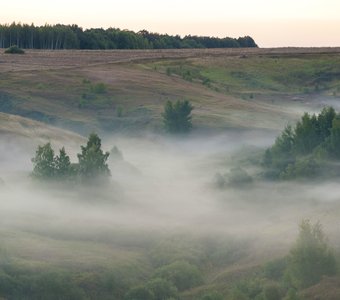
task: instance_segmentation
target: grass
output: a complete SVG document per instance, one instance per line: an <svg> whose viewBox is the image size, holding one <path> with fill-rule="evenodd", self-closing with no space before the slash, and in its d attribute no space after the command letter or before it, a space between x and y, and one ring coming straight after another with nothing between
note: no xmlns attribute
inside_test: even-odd
<svg viewBox="0 0 340 300"><path fill-rule="evenodd" d="M29 57L26 62L15 66L12 72L0 73L2 91L17 99L21 99L15 108L18 112L38 110L56 120L68 120L68 123L84 121L94 127L112 130L137 130L146 129L159 130L162 125L161 114L165 101L190 100L195 107L193 120L196 128L210 128L249 127L281 129L288 121L297 119L297 115L293 112L295 105L293 99L302 95L320 95L336 98L340 88L339 61L336 54L313 53L309 54L296 54L285 49L281 54L269 55L259 51L247 56L238 56L232 51L227 55L217 54L211 49L207 54L191 58L195 52L179 51L170 52L163 58L157 58L156 54L146 53L145 57L153 55L153 60L149 59L115 63L110 61L112 55L128 56L131 52L107 52L100 56L101 64L91 64L85 66L93 53L79 51L79 58L74 58L75 52L51 52L47 58L43 52L28 53ZM39 58L51 67L49 69L43 68L35 60ZM138 109L144 107L144 114ZM29 66L36 69L28 71ZM144 52L138 52L142 58ZM125 108L122 114L121 107Z"/></svg>
<svg viewBox="0 0 340 300"><path fill-rule="evenodd" d="M308 89L311 92L322 90L327 91L331 90L338 86L340 82L340 75L339 71L340 64L337 56L315 55L317 56L267 57L258 56L245 58L220 58L212 57L204 59L193 59L187 60L185 64L175 61L156 62L151 64L158 67L155 69L165 72L169 75L177 75L191 81L197 81L202 83L209 82L210 87L226 92L241 94L247 91L262 92L297 93L303 92Z"/></svg>

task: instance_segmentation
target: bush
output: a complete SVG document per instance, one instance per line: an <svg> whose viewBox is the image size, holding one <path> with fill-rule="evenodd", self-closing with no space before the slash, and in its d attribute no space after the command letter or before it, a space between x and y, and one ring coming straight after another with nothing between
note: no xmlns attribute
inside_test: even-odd
<svg viewBox="0 0 340 300"><path fill-rule="evenodd" d="M178 294L177 288L171 283L168 281L161 278L155 278L148 282L146 286L153 294L155 300L161 300L173 298L177 298Z"/></svg>
<svg viewBox="0 0 340 300"><path fill-rule="evenodd" d="M228 177L229 181L229 184L234 185L243 185L248 184L252 182L252 177L243 169L239 167L235 168L232 168Z"/></svg>
<svg viewBox="0 0 340 300"><path fill-rule="evenodd" d="M205 294L199 299L202 300L222 300L224 299L222 295L220 293L214 292L210 292Z"/></svg>
<svg viewBox="0 0 340 300"><path fill-rule="evenodd" d="M264 276L269 279L275 280L279 280L283 277L285 270L287 266L287 259L285 258L277 259L269 262L265 265L264 270Z"/></svg>
<svg viewBox="0 0 340 300"><path fill-rule="evenodd" d="M123 107L120 105L118 105L116 111L116 116L120 118L123 117Z"/></svg>
<svg viewBox="0 0 340 300"><path fill-rule="evenodd" d="M158 269L155 273L155 277L161 278L166 280L170 282L180 291L182 291L198 285L202 282L201 275L197 267L186 262L178 261L171 264L162 267Z"/></svg>
<svg viewBox="0 0 340 300"><path fill-rule="evenodd" d="M24 50L15 45L12 45L12 46L6 49L5 52L7 54L24 54L25 52Z"/></svg>
<svg viewBox="0 0 340 300"><path fill-rule="evenodd" d="M138 286L129 290L127 294L125 296L125 300L142 300L140 299L147 300L155 300L155 296L154 295L147 287L143 286Z"/></svg>
<svg viewBox="0 0 340 300"><path fill-rule="evenodd" d="M280 300L282 297L280 287L277 285L279 284L268 284L270 285L266 285L263 290L263 294L264 300Z"/></svg>
<svg viewBox="0 0 340 300"><path fill-rule="evenodd" d="M213 184L214 182L214 186L221 189L225 187L226 185L226 181L224 177L224 176L219 173L216 173L214 177Z"/></svg>
<svg viewBox="0 0 340 300"><path fill-rule="evenodd" d="M322 276L327 275L331 276L337 273L336 261L334 256L328 245L324 234L321 227L320 223L311 224L309 220L304 220L300 225L300 230L298 238L294 246L291 250L288 260L288 265L286 273L286 278L291 285L296 288L305 288L313 285L319 282Z"/></svg>
<svg viewBox="0 0 340 300"><path fill-rule="evenodd" d="M107 86L103 83L98 83L94 85L91 88L92 92L96 94L103 94L107 92Z"/></svg>

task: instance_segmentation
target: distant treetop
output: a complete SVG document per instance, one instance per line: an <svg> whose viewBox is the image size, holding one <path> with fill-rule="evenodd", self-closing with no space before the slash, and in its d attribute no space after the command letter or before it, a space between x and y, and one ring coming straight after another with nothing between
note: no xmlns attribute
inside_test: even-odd
<svg viewBox="0 0 340 300"><path fill-rule="evenodd" d="M188 35L182 38L179 35L173 36L166 34L153 33L143 30L136 32L114 28L102 29L104 28L93 28L84 30L77 25L62 25L62 24L38 26L13 22L12 24L8 24L0 25L0 48L8 48L14 44L21 48L30 49L172 49L195 48L230 48L257 47L255 41L249 36L234 38L227 37L222 38L203 36L196 36Z"/></svg>

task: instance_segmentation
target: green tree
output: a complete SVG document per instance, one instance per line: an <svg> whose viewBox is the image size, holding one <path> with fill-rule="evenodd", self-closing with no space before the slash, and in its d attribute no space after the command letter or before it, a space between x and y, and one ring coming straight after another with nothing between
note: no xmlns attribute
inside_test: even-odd
<svg viewBox="0 0 340 300"><path fill-rule="evenodd" d="M72 173L71 168L71 164L69 156L67 155L64 147L63 146L61 150L60 148L59 154L55 159L55 168L56 176L61 179L65 179L69 177L71 174Z"/></svg>
<svg viewBox="0 0 340 300"><path fill-rule="evenodd" d="M330 276L336 274L337 268L335 258L328 245L320 223L311 224L309 220L303 220L300 225L299 235L295 244L291 250L289 255L286 276L289 282L296 288L305 288L315 284L320 281L321 277L326 274Z"/></svg>
<svg viewBox="0 0 340 300"><path fill-rule="evenodd" d="M173 299L177 298L178 294L177 288L171 283L169 281L159 278L155 278L148 282L146 286L153 294L155 300L163 300L173 298Z"/></svg>
<svg viewBox="0 0 340 300"><path fill-rule="evenodd" d="M110 171L107 162L107 160L110 154L107 152L104 153L101 148L101 140L96 133L92 133L89 137L88 141L86 146L81 146L81 153L77 155L79 162L78 171L81 178L85 180L94 180L97 178L104 178L110 176Z"/></svg>
<svg viewBox="0 0 340 300"><path fill-rule="evenodd" d="M192 127L192 123L191 119L192 119L191 113L193 109L193 107L190 102L186 100L184 101L180 101L178 100L174 105L171 101L167 101L165 105L163 115L162 113L165 128L168 132L175 133L184 133L189 131Z"/></svg>
<svg viewBox="0 0 340 300"><path fill-rule="evenodd" d="M325 148L329 157L331 158L340 159L340 116L336 116L333 120L332 123L332 127L330 130L330 135L327 139L324 145Z"/></svg>
<svg viewBox="0 0 340 300"><path fill-rule="evenodd" d="M177 261L167 265L163 266L155 271L155 277L160 278L172 283L176 288L180 291L191 288L198 285L202 282L202 278L200 273L197 267L184 261Z"/></svg>
<svg viewBox="0 0 340 300"><path fill-rule="evenodd" d="M333 107L325 107L321 112L318 117L318 126L319 134L321 138L321 140L324 140L331 135L331 129L333 125L333 120L335 119L336 115L336 113Z"/></svg>
<svg viewBox="0 0 340 300"><path fill-rule="evenodd" d="M35 157L31 160L34 166L32 174L33 177L40 179L50 179L54 178L55 174L55 166L54 151L52 148L50 143L48 143L42 146L38 146L38 148L36 152Z"/></svg>
<svg viewBox="0 0 340 300"><path fill-rule="evenodd" d="M129 290L125 296L125 300L155 300L155 296L154 295L147 287L143 286L138 286Z"/></svg>
<svg viewBox="0 0 340 300"><path fill-rule="evenodd" d="M291 126L287 126L283 131L281 135L277 138L274 144L271 148L267 149L264 156L263 161L264 166L269 170L268 172L274 177L279 177L280 173L284 171L289 164L293 164L295 161L295 157L292 151L294 144L294 134L293 130Z"/></svg>
<svg viewBox="0 0 340 300"><path fill-rule="evenodd" d="M217 292L210 292L205 294L199 299L202 300L222 300L224 299L222 295Z"/></svg>

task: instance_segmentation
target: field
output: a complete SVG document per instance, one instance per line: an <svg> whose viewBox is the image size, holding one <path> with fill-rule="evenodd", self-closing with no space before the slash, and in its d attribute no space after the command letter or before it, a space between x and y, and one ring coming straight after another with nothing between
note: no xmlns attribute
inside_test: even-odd
<svg viewBox="0 0 340 300"><path fill-rule="evenodd" d="M339 189L337 182L266 182L256 179L264 149L272 144L277 134L288 124L294 124L304 112L319 112L324 105L332 105L339 111L340 83L340 48L280 48L274 49L150 50L84 51L49 51L27 50L25 55L10 55L0 52L0 287L0 297L7 299L126 299L127 292L137 286L148 285L165 278L175 284L178 294L170 294L163 299L204 300L268 300L265 288L283 283L285 260L298 234L298 224L304 219L321 222L337 260L340 256L340 245L338 225ZM49 141L56 151L64 145L73 163L90 132L98 132L102 138L103 149L108 151L117 145L123 156L109 161L112 176L109 186L86 186L69 182L65 185L58 183L39 184L30 177L36 146ZM161 113L167 100L189 100L193 105L193 132L187 137L171 137L164 132ZM324 278L315 285L298 290L299 299L339 299L339 275ZM239 165L255 178L249 186L229 186L221 189L216 187L216 174L230 175ZM283 284L281 295L288 295Z"/></svg>
<svg viewBox="0 0 340 300"><path fill-rule="evenodd" d="M191 101L195 107L194 125L198 129L222 130L226 128L263 128L277 130L298 117L297 109L304 110L319 110L321 94L324 102L336 103L337 95L340 89L338 67L340 50L336 48L307 49L281 49L166 50L152 51L29 51L24 55L15 56L0 54L1 69L0 74L0 111L15 114L75 130L80 133L87 133L93 130L130 131L143 129L161 130L162 124L160 114L167 100L187 99Z"/></svg>

